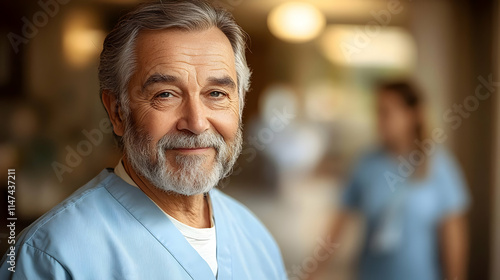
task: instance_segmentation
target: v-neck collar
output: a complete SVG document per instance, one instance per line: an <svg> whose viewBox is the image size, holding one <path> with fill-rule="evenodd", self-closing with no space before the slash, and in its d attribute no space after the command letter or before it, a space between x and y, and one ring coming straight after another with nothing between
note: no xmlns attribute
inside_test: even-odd
<svg viewBox="0 0 500 280"><path fill-rule="evenodd" d="M149 198L146 194L139 189L125 182L113 173L109 173L112 178L106 188L109 192L140 224L146 228L150 233L177 261L191 277L193 279L211 279L216 280L209 266L206 262L188 242L176 227L164 214ZM217 256L218 268L217 279L231 279L231 260L229 242L230 244L230 238L226 229L227 225L226 219L220 213L220 208L217 202L217 191L210 191L212 202L214 220L216 225L217 251Z"/></svg>

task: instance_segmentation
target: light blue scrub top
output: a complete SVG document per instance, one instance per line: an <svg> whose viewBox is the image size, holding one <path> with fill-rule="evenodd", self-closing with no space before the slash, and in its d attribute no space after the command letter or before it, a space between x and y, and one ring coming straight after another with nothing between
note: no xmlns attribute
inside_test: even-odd
<svg viewBox="0 0 500 280"><path fill-rule="evenodd" d="M389 156L381 150L370 154L362 159L358 165L348 186L343 196L343 203L345 208L353 209L362 213L367 222L361 253L358 272L358 279L365 280L433 280L444 279L441 269L440 260L439 227L441 222L446 215L463 211L469 203L469 196L461 173L456 163L444 149L438 148L434 154L428 158L428 172L425 178L419 180L409 179L395 185L392 191L385 176L390 173L400 176L398 169L399 161Z"/></svg>
<svg viewBox="0 0 500 280"><path fill-rule="evenodd" d="M0 271L0 279L190 279L215 279L210 267L188 242L160 209L139 189L126 183L109 169L102 171L99 175L25 229L17 240L15 273L9 272L5 254ZM252 213L242 205L214 188L210 193L216 230L218 271L216 279L287 279L279 249L271 235Z"/></svg>

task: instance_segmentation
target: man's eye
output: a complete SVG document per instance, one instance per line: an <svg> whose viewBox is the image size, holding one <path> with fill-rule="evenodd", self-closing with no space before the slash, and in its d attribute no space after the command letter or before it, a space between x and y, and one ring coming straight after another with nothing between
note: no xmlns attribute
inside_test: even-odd
<svg viewBox="0 0 500 280"><path fill-rule="evenodd" d="M220 97L225 95L225 93L218 91L212 91L211 93L210 91L210 96L213 97Z"/></svg>
<svg viewBox="0 0 500 280"><path fill-rule="evenodd" d="M162 98L167 98L172 96L173 95L169 92L161 92L163 93L159 93L157 96L157 97Z"/></svg>

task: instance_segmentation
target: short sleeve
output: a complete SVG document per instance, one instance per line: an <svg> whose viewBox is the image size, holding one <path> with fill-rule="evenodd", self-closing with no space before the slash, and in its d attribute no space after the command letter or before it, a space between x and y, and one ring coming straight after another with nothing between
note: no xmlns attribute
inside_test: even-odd
<svg viewBox="0 0 500 280"><path fill-rule="evenodd" d="M48 279L61 280L72 279L72 278L58 261L44 252L27 244L23 244L17 252L14 272L9 271L10 264L3 262L1 267L0 278L5 279L19 280L23 279Z"/></svg>
<svg viewBox="0 0 500 280"><path fill-rule="evenodd" d="M463 174L458 164L452 156L447 151L440 151L437 159L435 162L435 168L440 171L437 175L439 179L439 184L441 191L441 212L442 216L466 211L470 203L470 198Z"/></svg>

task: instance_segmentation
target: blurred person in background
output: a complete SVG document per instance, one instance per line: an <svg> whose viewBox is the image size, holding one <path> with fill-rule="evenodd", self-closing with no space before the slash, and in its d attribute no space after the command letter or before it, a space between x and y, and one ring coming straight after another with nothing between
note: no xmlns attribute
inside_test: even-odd
<svg viewBox="0 0 500 280"><path fill-rule="evenodd" d="M228 12L214 7L206 2L196 0L182 1L166 0L142 4L122 18L105 39L99 69L101 96L123 155L115 168L107 168L88 183L25 229L6 253L0 266L0 279L282 279L286 278L280 251L273 238L264 226L247 208L215 188L221 179L229 175L242 147L242 129L241 120L245 94L249 87L250 73L245 56L246 43L243 31Z"/></svg>
<svg viewBox="0 0 500 280"><path fill-rule="evenodd" d="M366 222L362 236L362 243L358 266L356 270L357 279L368 280L413 280L466 279L467 254L468 246L466 212L469 202L469 195L459 167L451 155L433 140L444 135L426 135L425 107L422 97L410 83L403 82L381 84L376 91L376 98L378 129L381 143L380 148L364 156L355 167L342 198L342 208L329 233L333 240L340 238L342 230L356 214L360 214ZM318 273L311 278L317 279Z"/></svg>

